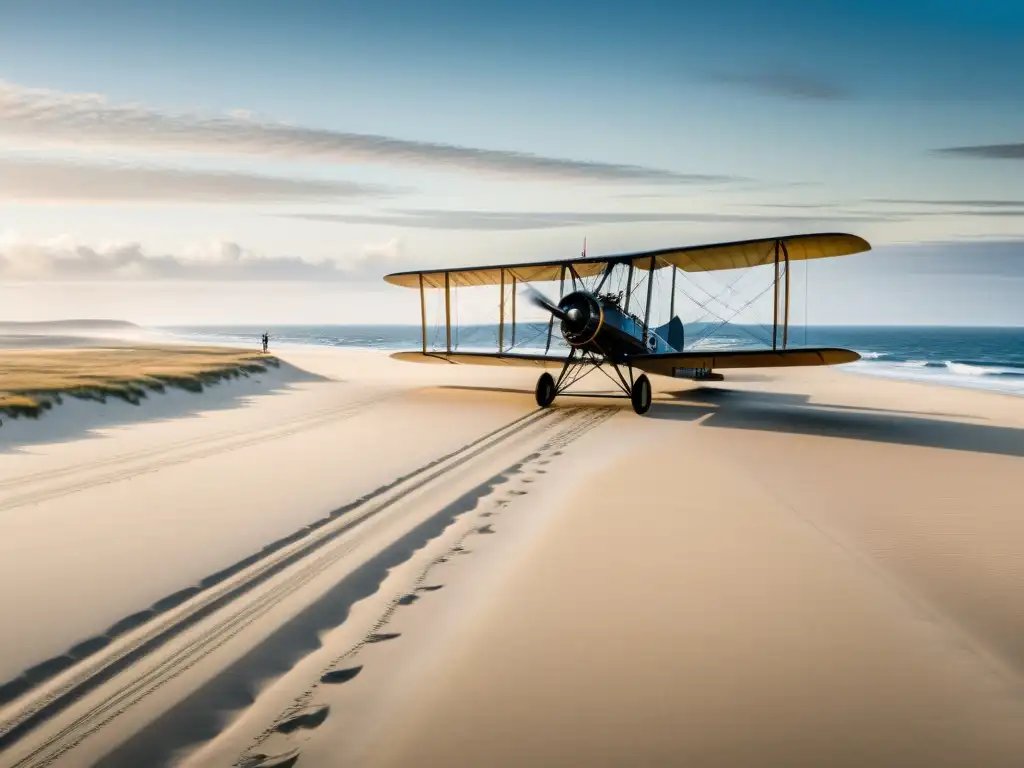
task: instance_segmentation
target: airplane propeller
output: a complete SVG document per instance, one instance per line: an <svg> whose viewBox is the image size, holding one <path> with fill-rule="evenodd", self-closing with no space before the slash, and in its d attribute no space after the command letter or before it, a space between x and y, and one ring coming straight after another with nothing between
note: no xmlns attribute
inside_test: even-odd
<svg viewBox="0 0 1024 768"><path fill-rule="evenodd" d="M562 309L555 303L548 299L542 292L527 283L524 287L528 295L530 302L536 306L547 311L554 316L572 325L577 325L583 319L581 311L577 308L573 307L566 311Z"/></svg>

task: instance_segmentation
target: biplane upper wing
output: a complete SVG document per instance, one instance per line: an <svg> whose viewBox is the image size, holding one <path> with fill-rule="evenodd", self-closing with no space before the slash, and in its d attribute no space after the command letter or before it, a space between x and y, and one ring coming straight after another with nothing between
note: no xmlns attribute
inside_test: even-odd
<svg viewBox="0 0 1024 768"><path fill-rule="evenodd" d="M630 264L639 269L648 270L674 266L684 271L696 272L753 267L772 263L776 260L804 260L853 254L870 250L870 244L858 236L841 233L812 233L781 237L672 248L637 253L595 257L584 257L532 263L521 263L393 273L385 276L385 281L398 286L417 288L422 287L443 288L447 277L450 287L496 285L514 279L519 282L559 280L565 267L571 266L579 278L597 276L610 264Z"/></svg>
<svg viewBox="0 0 1024 768"><path fill-rule="evenodd" d="M639 355L630 358L630 365L649 373L674 377L676 369L698 369L711 370L724 369L835 365L852 362L861 358L856 351L839 348L804 348L798 349L668 353Z"/></svg>
<svg viewBox="0 0 1024 768"><path fill-rule="evenodd" d="M505 366L519 366L549 368L561 368L568 358L563 355L551 355L512 353L482 352L397 352L390 355L393 359L410 362Z"/></svg>

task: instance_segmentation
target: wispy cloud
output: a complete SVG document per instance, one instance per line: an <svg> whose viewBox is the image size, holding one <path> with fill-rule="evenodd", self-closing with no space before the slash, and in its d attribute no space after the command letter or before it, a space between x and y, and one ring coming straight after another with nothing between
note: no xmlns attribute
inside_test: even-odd
<svg viewBox="0 0 1024 768"><path fill-rule="evenodd" d="M387 272L407 267L400 239L365 247L361 254L345 261L327 260L315 262L292 256L263 256L230 241L219 241L187 247L181 254L156 254L148 252L138 243L85 244L68 237L61 237L39 241L28 240L11 233L0 233L0 280L32 282L165 281L169 280L221 282L249 281L300 282L356 282L376 279Z"/></svg>
<svg viewBox="0 0 1024 768"><path fill-rule="evenodd" d="M889 212L906 218L929 217L1024 218L1024 200L970 199L957 200L953 199L943 200L883 198L864 200L865 203L892 206L917 206L918 210L888 208Z"/></svg>
<svg viewBox="0 0 1024 768"><path fill-rule="evenodd" d="M847 89L837 84L805 74L781 70L766 70L757 72L719 72L708 75L711 81L783 97L808 100L834 101L848 99L851 94Z"/></svg>
<svg viewBox="0 0 1024 768"><path fill-rule="evenodd" d="M924 275L992 276L1003 278L1024 279L1024 239L978 240L948 241L898 246L890 246L883 251L879 250L880 258L884 258L892 269Z"/></svg>
<svg viewBox="0 0 1024 768"><path fill-rule="evenodd" d="M29 160L0 156L0 199L35 202L155 202L250 203L300 201L307 202L383 196L399 190L351 182L279 177L233 172L222 172L120 165L105 165L56 160Z"/></svg>
<svg viewBox="0 0 1024 768"><path fill-rule="evenodd" d="M260 120L240 111L218 116L166 112L135 104L113 104L101 95L31 89L0 81L0 137L36 146L115 147L122 151L172 151L314 161L340 164L375 163L465 171L509 177L609 183L707 183L731 180L728 176L680 173L670 170L629 165L549 157L520 152L469 147L331 130Z"/></svg>
<svg viewBox="0 0 1024 768"><path fill-rule="evenodd" d="M950 147L934 150L935 154L954 155L990 159L1024 160L1024 142L1018 143L982 145Z"/></svg>
<svg viewBox="0 0 1024 768"><path fill-rule="evenodd" d="M872 203L897 204L910 204L928 206L951 207L1000 208L1024 208L1024 200L1014 199L949 199L943 200L927 199L877 198L872 198L865 201Z"/></svg>
<svg viewBox="0 0 1024 768"><path fill-rule="evenodd" d="M529 211L507 212L466 210L406 209L383 214L315 213L290 214L286 217L313 221L344 224L363 224L404 228L416 228L442 230L506 231L536 230L609 224L671 222L687 223L760 224L856 221L867 222L892 219L887 216L858 216L838 215L806 216L764 216L737 214L670 212L555 212Z"/></svg>

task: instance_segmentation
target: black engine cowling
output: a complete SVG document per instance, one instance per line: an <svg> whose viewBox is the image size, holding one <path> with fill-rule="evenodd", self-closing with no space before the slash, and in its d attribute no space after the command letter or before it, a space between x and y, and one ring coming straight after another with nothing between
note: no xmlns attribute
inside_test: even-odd
<svg viewBox="0 0 1024 768"><path fill-rule="evenodd" d="M561 299L558 306L567 316L561 321L561 331L564 337L569 344L576 347L584 346L594 340L602 323L602 309L598 300L593 294L583 291L577 291L568 294Z"/></svg>

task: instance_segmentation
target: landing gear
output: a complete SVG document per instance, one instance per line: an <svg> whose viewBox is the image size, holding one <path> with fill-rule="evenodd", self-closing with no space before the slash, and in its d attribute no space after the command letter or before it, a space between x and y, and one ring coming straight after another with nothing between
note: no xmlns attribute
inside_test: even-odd
<svg viewBox="0 0 1024 768"><path fill-rule="evenodd" d="M607 362L616 375L606 374L623 394L615 395L607 395L600 393L573 393L573 397L618 397L630 399L634 412L643 416L649 409L652 402L652 388L648 377L642 374L633 381L631 368L628 379L615 362L593 356L587 357L577 357L576 350L572 349L557 382L549 372L542 373L537 382L535 393L537 405L542 408L550 406L558 394L567 390L567 388L593 370L602 370L602 364Z"/></svg>
<svg viewBox="0 0 1024 768"><path fill-rule="evenodd" d="M648 411L650 407L652 399L652 392L649 380L646 375L642 375L635 380L631 389L630 397L633 409L638 415L642 415Z"/></svg>
<svg viewBox="0 0 1024 768"><path fill-rule="evenodd" d="M535 395L538 406L542 408L548 407L552 403L555 398L556 392L555 382L553 378L549 373L545 372L539 378L536 386Z"/></svg>

